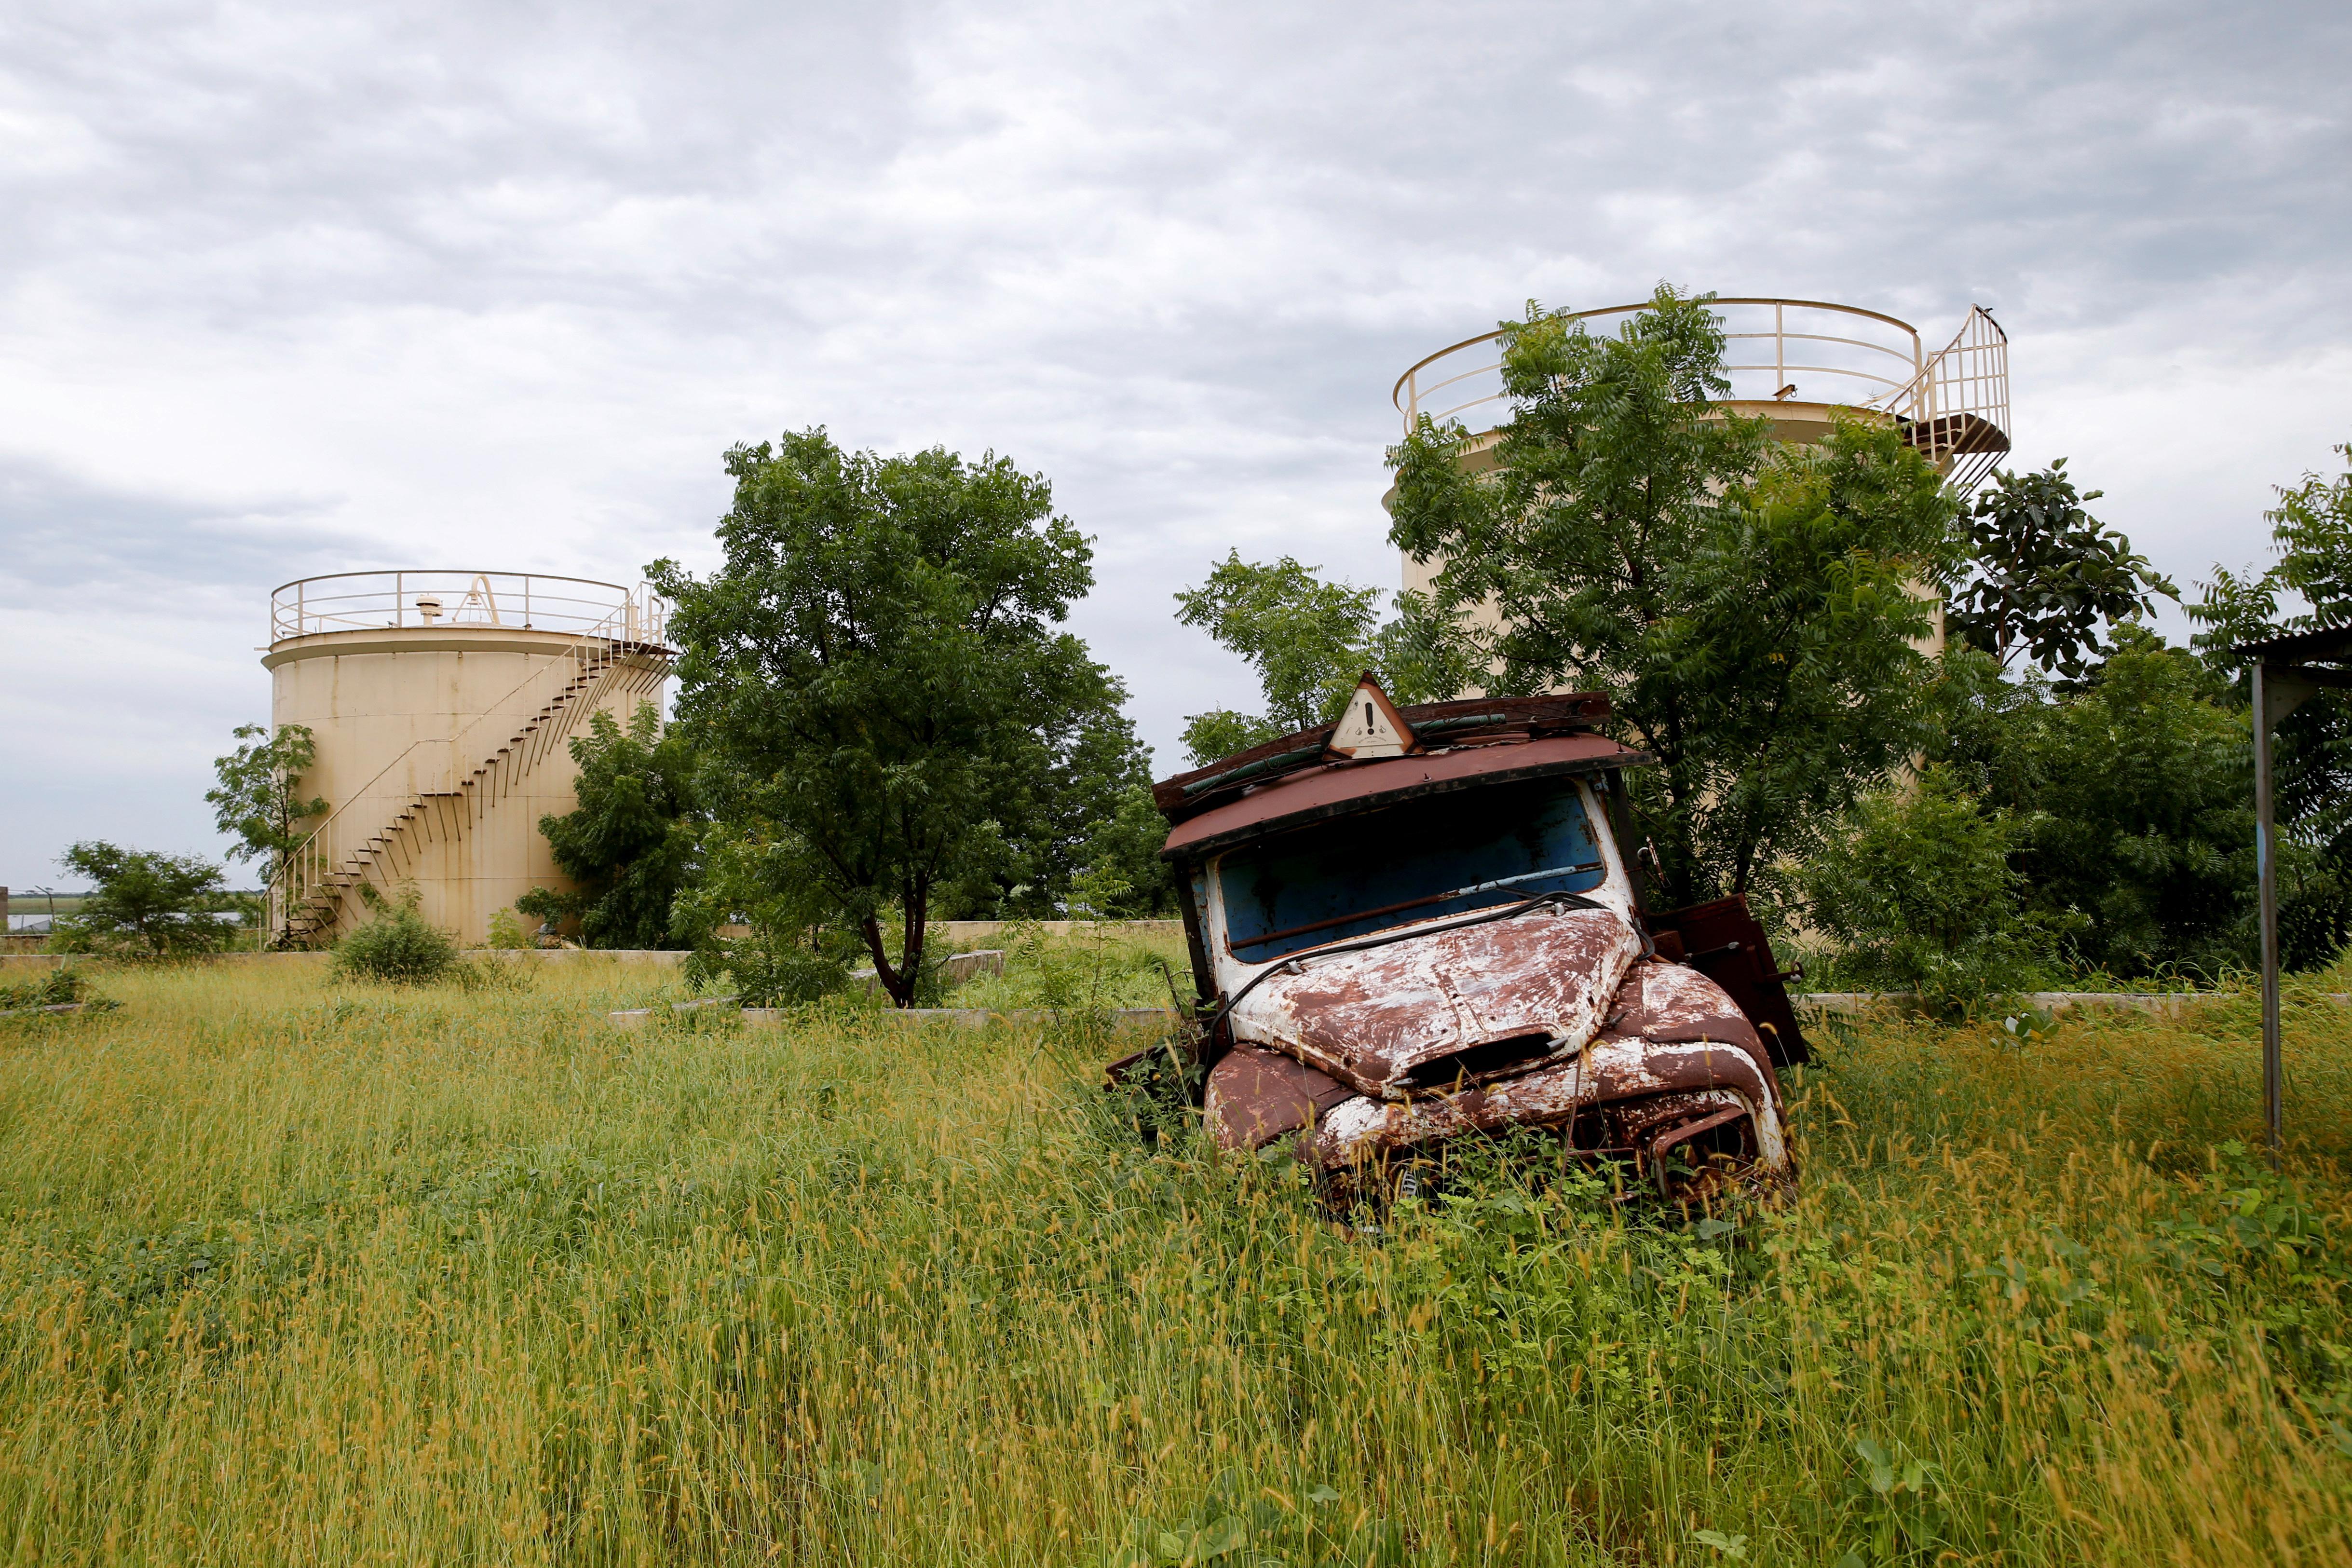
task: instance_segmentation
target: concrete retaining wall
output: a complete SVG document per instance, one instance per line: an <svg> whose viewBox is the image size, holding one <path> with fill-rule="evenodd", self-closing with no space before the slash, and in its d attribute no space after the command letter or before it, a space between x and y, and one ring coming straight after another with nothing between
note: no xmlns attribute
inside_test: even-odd
<svg viewBox="0 0 2352 1568"><path fill-rule="evenodd" d="M603 960L677 965L689 955L683 951L554 949L540 950L470 950L467 956L519 962L561 962L577 960ZM330 962L331 954L326 951L306 952L224 953L208 955L191 961L205 964L316 966ZM73 963L106 962L96 955L0 955L0 976L28 971L42 971Z"/></svg>
<svg viewBox="0 0 2352 1568"><path fill-rule="evenodd" d="M2191 1005L2215 999L2210 993L2145 994L2067 992L2032 994L2022 999L2031 1005L2054 1014L2077 1007L2140 1011L2177 1018ZM878 1019L913 1025L937 1022L976 1027L996 1020L1016 1023L1039 1022L1055 1016L1050 1009L885 1009L873 1016ZM1905 1012L1917 1008L1916 994L1828 993L1794 994L1790 1000L1800 1011L1856 1013L1885 1007ZM1171 1009L1116 1009L1112 1017L1118 1024L1174 1023L1179 1016ZM792 1014L785 1010L744 1007L739 1010L746 1026L771 1026ZM648 1008L609 1014L614 1027L641 1028L661 1009ZM732 1005L732 997L674 1003L667 1010L679 1013ZM2328 994L2323 999L2336 1005L2352 1006L2352 994Z"/></svg>
<svg viewBox="0 0 2352 1568"><path fill-rule="evenodd" d="M1047 934L1067 936L1075 931L1094 930L1107 935L1181 935L1183 928L1181 919L1091 922L1063 920L1030 922ZM958 948L988 942L1018 922L997 921L952 921L932 922L927 927L931 941L945 940Z"/></svg>
<svg viewBox="0 0 2352 1568"><path fill-rule="evenodd" d="M2078 1007L2139 1011L2176 1018L2182 1016L2190 1006L2215 1000L2214 993L2144 993L2054 992L2030 994L2021 998L2027 1005L2054 1014ZM1919 1010L1916 993L1825 993L1793 995L1790 1002L1797 1009L1853 1014L1881 1006L1906 1012ZM2336 1005L2352 1005L2352 994L2328 994L2321 999Z"/></svg>
<svg viewBox="0 0 2352 1568"><path fill-rule="evenodd" d="M587 958L668 964L681 963L688 955L685 952L660 950L509 950L476 949L470 954L516 960L559 961ZM1163 935L1182 933L1181 920L1099 922L1061 921L1034 922L1039 929L1051 935L1067 936L1075 930L1095 929L1106 934ZM945 942L952 952L978 946L1015 922L993 921L935 921L928 927L932 943ZM302 964L326 962L329 953L321 952L225 953L209 955L195 962L216 963ZM96 955L0 954L0 975L16 969L46 970Z"/></svg>
<svg viewBox="0 0 2352 1568"><path fill-rule="evenodd" d="M977 1028L992 1022L1029 1024L1049 1021L1057 1016L1050 1009L918 1008L909 1009L883 1008L864 1016L877 1022L915 1026L934 1023ZM678 1015L715 1008L728 1009L738 1015L747 1027L772 1027L795 1016L792 1009L732 1007L732 997L674 1003L665 1010ZM1110 1020L1114 1026L1173 1024L1180 1016L1172 1008L1110 1009ZM608 1017L614 1028L641 1030L666 1009L644 1008L609 1013Z"/></svg>

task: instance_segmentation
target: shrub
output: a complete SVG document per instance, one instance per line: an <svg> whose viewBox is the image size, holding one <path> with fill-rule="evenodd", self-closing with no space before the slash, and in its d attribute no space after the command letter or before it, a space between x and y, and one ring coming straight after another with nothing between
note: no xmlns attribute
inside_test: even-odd
<svg viewBox="0 0 2352 1568"><path fill-rule="evenodd" d="M61 966L39 980L16 984L0 984L0 1012L78 1004L100 1010L110 1009L117 1004L96 996L83 975L76 968Z"/></svg>
<svg viewBox="0 0 2352 1568"><path fill-rule="evenodd" d="M695 985L715 984L723 973L730 982L744 1006L772 1007L813 1002L845 988L850 981L849 966L841 954L845 944L837 932L822 933L834 939L823 952L792 933L759 928L750 936L735 939L712 938L696 950L687 965L688 977Z"/></svg>
<svg viewBox="0 0 2352 1568"><path fill-rule="evenodd" d="M512 909L503 908L492 913L488 924L487 946L494 950L524 950L530 948L530 943Z"/></svg>
<svg viewBox="0 0 2352 1568"><path fill-rule="evenodd" d="M336 978L358 978L393 984L420 984L446 978L461 965L458 945L450 935L425 921L413 897L396 904L381 906L373 919L341 940L335 946L331 970Z"/></svg>
<svg viewBox="0 0 2352 1568"><path fill-rule="evenodd" d="M2021 826L2008 813L1986 809L1948 768L1930 764L1909 788L1890 789L1867 797L1850 814L1846 829L1807 868L1802 879L1805 905L1819 928L1845 945L1837 966L1861 984L1916 992L1940 1013L1974 1013L1989 997L2029 984L2041 944L2021 911L2021 880L2007 863Z"/></svg>

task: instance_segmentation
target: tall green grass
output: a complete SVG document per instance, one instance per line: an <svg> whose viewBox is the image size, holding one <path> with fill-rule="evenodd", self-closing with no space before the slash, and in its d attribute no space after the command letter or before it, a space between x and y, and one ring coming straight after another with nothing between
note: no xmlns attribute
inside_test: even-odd
<svg viewBox="0 0 2352 1568"><path fill-rule="evenodd" d="M2342 1013L2290 1008L2291 1116L2306 1136L2284 1178L2216 1147L2258 1129L2252 1011L2231 1003L2183 1027L2141 1020L2067 1026L2021 1056L1987 1033L1877 1025L1792 1087L1803 1186L1786 1205L1689 1226L1622 1216L1572 1180L1501 1165L1441 1208L1406 1204L1372 1239L1328 1224L1285 1163L1136 1144L1093 1087L1096 1056L1049 1036L813 1016L803 1027L749 1031L698 1016L624 1035L602 1013L659 994L670 973L586 961L534 970L527 990L341 987L314 971L220 968L107 976L122 1009L0 1032L0 1543L21 1562L389 1563L2344 1563L2352 1522L2343 1109L2352 1100Z"/></svg>

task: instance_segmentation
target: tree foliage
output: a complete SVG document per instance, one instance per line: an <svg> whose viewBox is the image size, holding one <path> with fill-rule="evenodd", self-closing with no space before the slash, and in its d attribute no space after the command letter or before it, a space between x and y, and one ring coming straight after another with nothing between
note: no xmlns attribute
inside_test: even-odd
<svg viewBox="0 0 2352 1568"><path fill-rule="evenodd" d="M217 830L239 840L227 853L232 859L258 859L264 887L276 882L285 857L302 843L329 807L323 797L304 798L300 781L316 762L315 738L308 727L298 724L280 725L274 733L261 724L236 727L233 737L245 743L214 762L218 785L204 796L215 808Z"/></svg>
<svg viewBox="0 0 2352 1568"><path fill-rule="evenodd" d="M2079 684L2056 691L2036 675L2011 682L1990 653L1957 648L1950 662L1948 720L1930 751L2022 827L2012 861L2028 889L2027 908L2074 963L2129 976L2183 967L2208 973L2251 957L2253 868L2246 715L2226 702L2226 689L2186 650L2167 647L2152 631L2128 623L2117 628L2109 656Z"/></svg>
<svg viewBox="0 0 2352 1568"><path fill-rule="evenodd" d="M1206 582L1176 594L1180 623L1201 628L1251 666L1260 679L1264 712L1253 714L1223 708L1188 717L1182 737L1192 765L1200 766L1277 737L1333 721L1364 674L1374 674L1397 701L1412 702L1449 696L1468 683L1473 671L1422 636L1427 620L1408 616L1382 622L1381 591L1327 580L1317 568L1286 555L1272 564L1243 562L1236 550L1211 571Z"/></svg>
<svg viewBox="0 0 2352 1568"><path fill-rule="evenodd" d="M1157 858L1168 828L1151 801L1150 756L1113 700L1085 719L1056 758L1040 791L1029 830L1011 835L1017 854L1005 876L1018 876L1027 886L1015 897L1013 884L975 889L965 903L968 913L979 916L1055 913L1085 877L1110 877L1124 889L1113 903L1121 917L1149 917L1167 912L1174 907L1175 887L1171 868ZM1124 687L1113 682L1105 696L1124 697Z"/></svg>
<svg viewBox="0 0 2352 1568"><path fill-rule="evenodd" d="M2089 922L2070 939L2083 961L2123 973L2144 973L2170 963L2210 969L2249 956L2254 871L2247 717L2224 706L2209 674L2184 650L2166 647L2153 633L2129 625L2117 629L2116 646L2086 688L2050 710L2036 822L2022 865L2039 903L2053 910L2079 911Z"/></svg>
<svg viewBox="0 0 2352 1568"><path fill-rule="evenodd" d="M1271 565L1243 562L1236 550L1212 570L1204 583L1176 594L1179 623L1206 630L1217 643L1243 658L1259 676L1265 710L1255 716L1222 709L1188 717L1183 739L1196 766L1271 739L1320 724L1337 711L1373 660L1372 642L1380 616L1381 592L1324 580L1318 571L1286 555Z"/></svg>
<svg viewBox="0 0 2352 1568"><path fill-rule="evenodd" d="M1090 544L1053 506L1049 483L992 454L975 464L940 449L894 457L843 452L818 428L728 453L735 500L718 529L726 563L706 582L663 560L648 570L677 607L670 625L680 646L678 721L704 765L710 808L734 833L759 845L761 872L775 897L856 932L894 1003L908 1005L921 973L925 924L942 904L1054 860L1045 845L1071 840L1043 797L1087 737L1115 720L1123 689L1074 636L1055 627L1092 584ZM895 959L881 923L887 915L900 926Z"/></svg>
<svg viewBox="0 0 2352 1568"><path fill-rule="evenodd" d="M2127 538L2090 517L2084 505L2104 492L2078 493L2062 458L2046 469L2028 474L1998 473L1991 487L1978 497L1967 521L1969 576L1951 595L1946 618L1951 637L1992 653L2006 668L2020 653L2039 668L2078 680L2106 650L2100 627L2152 613L2154 595L2179 598L2177 588L2131 549Z"/></svg>
<svg viewBox="0 0 2352 1568"><path fill-rule="evenodd" d="M694 951L687 964L687 975L697 987L717 984L722 973L746 1006L772 1006L808 1002L848 985L852 967L866 952L863 931L839 921L826 897L780 874L793 863L790 851L778 847L767 825L714 822L705 833L698 877L680 893L674 913L673 931L693 938ZM748 931L721 932L724 926L748 926Z"/></svg>
<svg viewBox="0 0 2352 1568"><path fill-rule="evenodd" d="M1986 997L2021 988L2031 980L2041 943L2021 904L2023 879L2010 864L2024 826L2010 811L1987 807L1953 769L1931 764L1906 785L1875 791L1859 800L1843 828L1811 863L1803 879L1806 908L1819 930L1845 944L1838 961L1842 973L1864 988L1914 991L1940 1011L1968 1011Z"/></svg>
<svg viewBox="0 0 2352 1568"><path fill-rule="evenodd" d="M517 903L521 911L545 919L578 915L586 946L646 950L672 946L671 909L679 887L691 876L695 855L693 759L680 734L664 732L658 712L650 701L640 704L625 731L609 710L592 713L588 734L572 738L569 748L578 769L574 812L541 817L540 826L558 867L577 885L568 894L536 889Z"/></svg>
<svg viewBox="0 0 2352 1568"><path fill-rule="evenodd" d="M1166 916L1175 912L1177 890L1172 869L1159 855L1169 835L1168 823L1157 808L1147 784L1132 784L1119 794L1108 815L1096 819L1085 842L1082 867L1067 885L1074 906L1083 887L1093 887L1093 913L1098 918L1137 919Z"/></svg>
<svg viewBox="0 0 2352 1568"><path fill-rule="evenodd" d="M1460 462L1467 433L1423 422L1393 454L1392 540L1421 563L1440 562L1428 599L1402 606L1412 637L1500 694L1573 687L1609 694L1621 737L1660 759L1631 776L1639 832L1655 837L1666 897L1680 903L1747 889L1777 861L1806 852L1832 820L1917 747L1930 716L1934 664L1919 647L1935 629L1925 586L1945 581L1957 564L1951 503L1934 471L1887 426L1849 419L1820 447L1777 446L1767 421L1727 411L1723 331L1707 300L1661 287L1648 309L1608 338L1535 309L1505 330L1503 375L1516 415L1502 430L1493 475L1470 475Z"/></svg>
<svg viewBox="0 0 2352 1568"><path fill-rule="evenodd" d="M2230 649L2237 645L2295 634L2352 626L2352 442L2335 447L2347 469L2334 478L2308 471L2296 485L2277 489L2279 504L2266 513L2275 558L2268 569L2234 572L2219 565L2189 615L2203 628L2192 640L2241 707L2251 704L2250 674ZM2352 940L2352 691L2324 689L2280 723L2273 739L2275 804L2283 837L2280 921L2283 951L2291 965L2323 962Z"/></svg>
<svg viewBox="0 0 2352 1568"><path fill-rule="evenodd" d="M221 866L200 858L121 848L109 842L94 840L73 844L58 862L95 887L65 933L67 945L131 957L175 958L218 951L227 942L230 928L215 916L228 907Z"/></svg>

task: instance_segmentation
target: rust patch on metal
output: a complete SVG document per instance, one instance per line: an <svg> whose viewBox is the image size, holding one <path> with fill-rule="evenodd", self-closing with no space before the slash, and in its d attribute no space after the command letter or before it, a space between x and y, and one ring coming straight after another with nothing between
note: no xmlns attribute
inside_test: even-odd
<svg viewBox="0 0 2352 1568"><path fill-rule="evenodd" d="M1349 1086L1286 1056L1242 1045L1226 1055L1208 1075L1204 1103L1205 1124L1220 1148L1249 1152L1307 1124L1317 1116L1356 1094Z"/></svg>
<svg viewBox="0 0 2352 1568"><path fill-rule="evenodd" d="M1200 858L1227 846L1282 828L1431 795L1469 790L1535 777L1601 771L1647 761L1647 756L1594 734L1545 736L1512 747L1468 746L1359 763L1318 763L1221 799L1174 826L1160 854L1166 858Z"/></svg>
<svg viewBox="0 0 2352 1568"><path fill-rule="evenodd" d="M1661 1044L1713 1041L1734 1045L1748 1052L1778 1097L1778 1081L1770 1053L1749 1018L1720 985L1697 970L1656 957L1633 965L1612 1004L1612 1015L1601 1032L1604 1037L1644 1040Z"/></svg>
<svg viewBox="0 0 2352 1568"><path fill-rule="evenodd" d="M1611 1036L1667 1043L1709 1039L1737 1044L1760 1056L1763 1048L1754 1027L1722 988L1692 968L1652 958L1632 967L1614 998L1612 1015L1602 1032Z"/></svg>
<svg viewBox="0 0 2352 1568"><path fill-rule="evenodd" d="M1779 972L1767 934L1749 910L1744 896L1735 896L1646 918L1661 952L1698 971L1718 984L1759 1030L1769 1057L1778 1065L1802 1064L1811 1055L1785 991L1785 982L1801 971Z"/></svg>
<svg viewBox="0 0 2352 1568"><path fill-rule="evenodd" d="M1234 1037L1293 1055L1364 1093L1392 1099L1525 1073L1584 1045L1598 1032L1642 943L1627 921L1613 910L1549 910L1407 940L1366 952L1294 961L1297 971L1266 978L1233 1016ZM1481 1057L1479 1048L1520 1041L1517 1051Z"/></svg>
<svg viewBox="0 0 2352 1568"><path fill-rule="evenodd" d="M1512 1128L1574 1128L1581 1117L1592 1119L1586 1147L1638 1152L1656 1128L1737 1106L1756 1121L1759 1160L1774 1168L1784 1163L1777 1092L1748 1050L1721 1042L1658 1043L1599 1038L1570 1059L1466 1092L1394 1102L1360 1095L1329 1109L1317 1122L1312 1154L1318 1164L1338 1167L1475 1132L1494 1133Z"/></svg>
<svg viewBox="0 0 2352 1568"><path fill-rule="evenodd" d="M1654 1159L1662 1160L1676 1147L1705 1132L1746 1118L1748 1113L1745 1108L1735 1105L1693 1121L1685 1121L1662 1131L1651 1142L1650 1152Z"/></svg>

